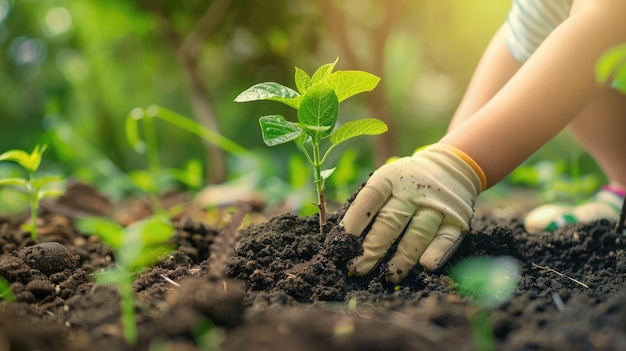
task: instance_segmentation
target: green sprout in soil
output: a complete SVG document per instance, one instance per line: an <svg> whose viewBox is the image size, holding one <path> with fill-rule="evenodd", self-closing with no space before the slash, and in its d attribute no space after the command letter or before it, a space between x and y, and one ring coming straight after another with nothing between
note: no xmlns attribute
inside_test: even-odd
<svg viewBox="0 0 626 351"><path fill-rule="evenodd" d="M263 100L278 101L297 110L297 122L288 121L281 115L262 116L259 120L265 145L273 146L293 141L303 153L314 170L314 181L318 196L317 206L319 210L320 231L323 235L326 222L326 207L324 197L325 182L336 168L322 169L323 165L331 151L341 143L351 138L362 135L377 135L387 131L387 124L377 119L369 118L350 121L336 128L339 104L346 99L359 93L373 90L381 79L377 76L363 71L334 71L336 61L322 66L311 76L296 66L295 75L295 83L297 91L275 82L259 83L249 88L236 97L235 102L245 102ZM331 143L324 151L321 147L322 141L329 138Z"/></svg>
<svg viewBox="0 0 626 351"><path fill-rule="evenodd" d="M129 344L135 344L137 340L137 329L135 321L135 308L132 284L138 272L145 268L152 266L175 248L171 241L176 229L167 217L160 215L152 215L125 228L113 221L106 219L94 217L79 218L76 223L77 228L83 233L93 234L99 237L102 242L114 250L116 265L116 269L111 269L98 274L95 280L100 284L117 285L121 298L122 325L125 341Z"/></svg>
<svg viewBox="0 0 626 351"><path fill-rule="evenodd" d="M26 191L29 196L30 212L30 223L23 226L24 229L30 231L32 240L37 241L37 223L39 203L43 198L51 196L59 196L63 192L58 190L44 189L44 186L52 182L62 181L64 179L58 176L36 177L35 174L39 167L44 153L47 147L46 145L37 145L31 153L21 150L10 150L0 154L0 161L11 161L15 162L24 168L28 174L28 178L8 178L0 179L0 185L12 185L22 187Z"/></svg>
<svg viewBox="0 0 626 351"><path fill-rule="evenodd" d="M0 277L0 299L10 302L16 301L15 300L15 298L12 292L10 284L4 279L5 278Z"/></svg>
<svg viewBox="0 0 626 351"><path fill-rule="evenodd" d="M193 189L198 189L203 185L202 164L198 159L191 160L184 169L166 169L162 167L159 157L159 147L155 125L155 120L159 119L169 124L194 134L215 145L226 152L239 157L249 157L250 152L242 146L193 120L161 106L152 105L146 108L133 108L126 119L126 138L135 151L147 155L147 169L130 172L130 180L140 189L151 196L152 204L158 210L159 205L155 198L168 182L175 180Z"/></svg>
<svg viewBox="0 0 626 351"><path fill-rule="evenodd" d="M478 309L471 320L471 324L477 349L481 351L492 351L495 347L492 323L490 317L490 311L496 307L510 299L517 288L520 275L520 268L518 262L509 257L471 257L463 260L455 265L452 269L450 276L454 280L456 289L461 295L470 299Z"/></svg>

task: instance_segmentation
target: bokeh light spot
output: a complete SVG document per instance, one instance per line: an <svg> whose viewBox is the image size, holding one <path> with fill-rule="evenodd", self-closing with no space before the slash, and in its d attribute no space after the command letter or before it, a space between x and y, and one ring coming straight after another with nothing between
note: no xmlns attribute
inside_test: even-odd
<svg viewBox="0 0 626 351"><path fill-rule="evenodd" d="M37 64L43 61L47 54L47 48L43 40L31 38L24 36L20 36L12 41L10 45L10 50L13 60L18 64Z"/></svg>
<svg viewBox="0 0 626 351"><path fill-rule="evenodd" d="M72 49L64 49L57 54L56 63L58 69L59 69L67 80L71 82L76 83L83 81L89 75L89 65L80 53Z"/></svg>
<svg viewBox="0 0 626 351"><path fill-rule="evenodd" d="M48 11L45 17L45 29L48 34L52 36L57 36L65 33L71 28L72 24L72 18L68 10L62 7L54 7Z"/></svg>

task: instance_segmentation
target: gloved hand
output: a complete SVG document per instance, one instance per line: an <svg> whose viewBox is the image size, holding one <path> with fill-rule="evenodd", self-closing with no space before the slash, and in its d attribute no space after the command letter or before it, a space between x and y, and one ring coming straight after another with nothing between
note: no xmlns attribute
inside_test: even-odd
<svg viewBox="0 0 626 351"><path fill-rule="evenodd" d="M416 153L411 157L401 158L394 162L383 166L374 172L347 211L341 223L346 232L356 235L361 235L371 221L374 221L363 242L364 254L348 262L347 266L350 274L361 276L368 274L373 270L400 235L404 233L398 244L397 249L388 264L387 280L396 284L400 282L418 262L427 270L436 270L444 265L460 244L464 233L469 229L469 223L473 215L474 202L479 193L486 188L486 178L479 166L466 154L452 146L440 143L434 144Z"/></svg>

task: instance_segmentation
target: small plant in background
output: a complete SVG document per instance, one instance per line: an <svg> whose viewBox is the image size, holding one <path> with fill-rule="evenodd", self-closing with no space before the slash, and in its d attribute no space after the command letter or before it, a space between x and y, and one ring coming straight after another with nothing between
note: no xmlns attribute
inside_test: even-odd
<svg viewBox="0 0 626 351"><path fill-rule="evenodd" d="M173 250L174 246L171 241L176 229L167 217L159 215L155 215L136 222L125 228L113 221L104 218L88 217L78 219L76 223L77 228L83 233L96 235L105 244L114 249L116 268L97 274L96 283L117 286L121 297L122 324L125 341L129 344L135 344L137 340L137 329L135 319L135 308L132 284L137 273L143 269L153 265Z"/></svg>
<svg viewBox="0 0 626 351"><path fill-rule="evenodd" d="M37 241L37 223L39 204L40 200L46 197L53 196L58 196L62 194L62 191L54 189L44 189L44 186L52 182L62 181L64 179L58 176L38 177L35 174L39 167L44 153L47 147L46 145L37 145L31 153L21 150L10 150L0 154L0 161L11 161L15 162L25 169L28 174L28 178L16 178L16 177L0 179L0 185L12 185L21 187L26 191L29 196L30 214L30 223L24 225L24 229L30 231L32 240Z"/></svg>
<svg viewBox="0 0 626 351"><path fill-rule="evenodd" d="M4 279L5 278L0 277L0 299L10 302L16 301L15 300L15 298L12 292L10 284Z"/></svg>
<svg viewBox="0 0 626 351"><path fill-rule="evenodd" d="M259 120L265 145L272 146L294 141L314 169L314 182L317 190L320 225L320 231L323 235L326 222L326 209L324 197L325 180L333 173L334 168L324 169L322 167L330 152L341 143L351 138L362 135L378 135L387 131L387 127L382 121L371 118L350 121L336 128L339 104L348 98L362 92L370 91L376 87L380 78L367 72L359 71L334 71L336 61L322 66L311 76L296 66L295 79L297 91L275 82L267 82L254 85L236 97L235 102L245 102L263 100L278 101L296 109L298 122L290 122L280 115L261 116ZM330 138L330 144L324 151L321 147L322 141Z"/></svg>
<svg viewBox="0 0 626 351"><path fill-rule="evenodd" d="M184 169L165 169L161 167L159 156L159 150L154 122L157 118L177 127L192 133L215 145L221 149L233 155L243 158L250 157L250 152L242 146L193 120L160 106L153 105L146 108L136 108L131 111L126 119L126 135L130 144L136 152L147 154L148 164L146 170L138 170L130 173L130 178L137 187L154 197L158 193L163 190L164 184L173 180L178 181L192 189L200 189L204 182L202 164L199 160L190 160ZM158 207L158 203L154 201L153 205ZM139 135L143 133L143 139Z"/></svg>
<svg viewBox="0 0 626 351"><path fill-rule="evenodd" d="M453 267L450 275L455 283L455 287L461 295L470 299L478 309L471 320L471 324L477 349L481 351L492 351L495 347L492 323L489 314L492 309L509 300L517 288L520 275L520 268L518 262L510 257L470 257L459 262Z"/></svg>
<svg viewBox="0 0 626 351"><path fill-rule="evenodd" d="M622 44L609 50L600 57L596 64L596 76L599 83L604 83L610 80L611 82L611 87L614 88L623 94L626 94L626 44Z"/></svg>

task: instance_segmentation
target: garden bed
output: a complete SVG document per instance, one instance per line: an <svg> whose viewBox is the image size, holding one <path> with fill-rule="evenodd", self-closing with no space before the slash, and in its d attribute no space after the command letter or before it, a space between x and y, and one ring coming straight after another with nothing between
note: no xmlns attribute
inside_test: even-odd
<svg viewBox="0 0 626 351"><path fill-rule="evenodd" d="M474 350L470 321L477 309L455 291L446 269L437 273L426 273L417 268L397 287L386 284L379 269L367 278L347 277L344 263L359 252L359 241L336 228L344 209L337 210L329 215L328 236L319 235L317 216L302 218L288 214L272 217L268 222L235 231L234 225L246 211L242 205L231 226L211 227L187 212L175 219L178 249L153 268L144 271L134 283L139 342L133 347L124 344L120 320L119 295L114 287L94 284L91 274L114 264L113 252L94 237L83 236L73 227L72 218L86 213L111 215L113 210L103 197L83 188L44 206L38 246L19 227L26 215L0 218L0 275L11 283L17 302L0 302L0 350L208 350L219 342L223 350ZM604 221L566 227L552 234L527 235L519 218L502 218L489 215L488 210L473 219L472 229L447 268L467 256L512 256L522 267L519 287L512 298L491 312L497 350L621 350L626 343L626 314L624 237L613 233L614 224ZM126 215L141 216L137 206L125 206ZM236 241L233 253L228 249Z"/></svg>

